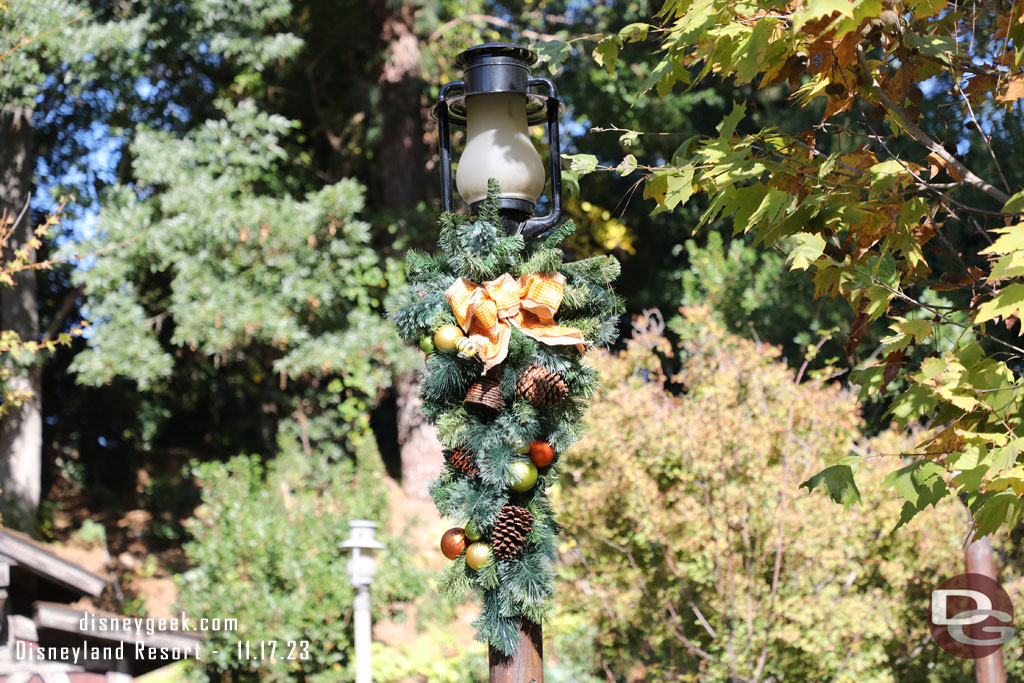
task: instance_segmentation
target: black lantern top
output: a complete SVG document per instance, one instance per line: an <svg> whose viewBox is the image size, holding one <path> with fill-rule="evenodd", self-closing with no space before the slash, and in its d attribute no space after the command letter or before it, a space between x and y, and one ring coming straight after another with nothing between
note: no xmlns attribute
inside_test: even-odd
<svg viewBox="0 0 1024 683"><path fill-rule="evenodd" d="M564 103L558 100L557 91L549 79L530 77L529 67L538 61L537 53L524 47L508 43L486 43L465 50L456 57L456 64L464 71L464 80L449 83L442 87L438 104L432 108L431 113L435 120L439 120L439 109L442 104L447 105L449 124L460 128L466 125L465 97L478 94L509 92L520 92L527 96L527 119L530 126L546 123L549 100L554 99L560 115L564 110ZM532 92L531 88L544 87L549 93Z"/></svg>

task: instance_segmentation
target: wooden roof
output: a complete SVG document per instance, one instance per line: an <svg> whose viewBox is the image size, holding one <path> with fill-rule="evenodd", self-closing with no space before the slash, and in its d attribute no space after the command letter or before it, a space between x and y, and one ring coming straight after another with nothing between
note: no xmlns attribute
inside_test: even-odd
<svg viewBox="0 0 1024 683"><path fill-rule="evenodd" d="M99 597L107 583L107 579L82 568L55 555L42 544L35 541L26 535L3 527L0 531L0 562L22 567L47 580L65 587L84 595Z"/></svg>

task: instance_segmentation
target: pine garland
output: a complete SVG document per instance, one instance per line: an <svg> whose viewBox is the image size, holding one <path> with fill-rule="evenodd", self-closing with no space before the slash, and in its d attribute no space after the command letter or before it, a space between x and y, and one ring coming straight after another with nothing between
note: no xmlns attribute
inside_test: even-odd
<svg viewBox="0 0 1024 683"><path fill-rule="evenodd" d="M439 573L437 580L441 594L456 599L471 589L479 594L483 610L476 621L477 637L507 655L515 654L521 617L540 624L550 613L555 581L556 551L560 530L548 501L547 490L557 479L557 460L540 470L536 485L524 493L509 488L516 482L513 463L529 459L516 446L546 440L557 454L582 438L582 418L599 379L573 346L549 346L532 339L513 326L507 356L499 368L504 407L496 416L467 409L463 402L469 385L482 374L481 360L439 352L428 355L420 391L425 418L437 427L439 438L446 448L471 451L477 470L472 476L449 465L429 487L439 513L461 525L473 524L488 540L501 509L511 506L524 509L533 518L522 551L507 560L492 556L485 566L473 571L461 556ZM611 291L610 283L619 273L618 261L608 255L565 264L559 245L576 230L570 220L554 231L539 245L526 245L520 235L505 235L498 210L498 186L492 179L486 202L475 220L449 213L440 216L440 256L409 252L410 287L391 301L389 317L405 341L413 342L456 320L443 294L459 276L479 284L508 273L515 277L535 273L561 273L567 280L563 299L555 323L581 330L589 343L600 346L610 344L616 337L616 311L621 310L621 300ZM570 395L544 408L516 398L517 380L533 364L562 377Z"/></svg>

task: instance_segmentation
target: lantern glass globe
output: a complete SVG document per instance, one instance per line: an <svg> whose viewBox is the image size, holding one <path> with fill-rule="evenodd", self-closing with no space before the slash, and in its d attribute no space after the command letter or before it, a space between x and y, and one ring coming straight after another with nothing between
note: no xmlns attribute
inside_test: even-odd
<svg viewBox="0 0 1024 683"><path fill-rule="evenodd" d="M456 171L456 186L463 200L471 205L486 198L488 180L493 177L500 183L501 197L519 199L534 203L543 191L545 176L543 162L528 134L525 96L521 93L489 93L467 97L466 101L467 141Z"/></svg>

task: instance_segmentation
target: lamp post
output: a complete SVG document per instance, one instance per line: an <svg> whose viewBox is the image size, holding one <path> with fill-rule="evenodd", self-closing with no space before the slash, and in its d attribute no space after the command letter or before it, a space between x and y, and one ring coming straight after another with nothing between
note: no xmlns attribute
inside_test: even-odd
<svg viewBox="0 0 1024 683"><path fill-rule="evenodd" d="M529 68L537 61L537 54L526 48L506 43L489 43L470 48L458 55L456 62L463 70L465 79L444 84L432 113L438 121L443 210L452 211L452 126L466 127L466 141L455 175L455 186L474 215L486 197L489 178L497 179L500 189L499 206L505 230L510 233L518 233L528 240L555 229L562 221L559 115L565 109L554 84L549 78L531 76ZM543 683L543 654L541 626L524 619L520 624L516 654L509 658L493 647L489 648L490 681L503 683ZM544 163L529 136L529 125L546 124L549 145L548 166L551 186L548 214L536 216L536 205L545 185Z"/></svg>
<svg viewBox="0 0 1024 683"><path fill-rule="evenodd" d="M376 523L368 520L351 520L350 525L350 537L338 546L343 549L351 549L352 555L347 566L350 579L356 591L354 602L354 635L356 670L355 683L372 683L372 676L370 648L372 631L370 589L377 572L377 564L373 552L386 547L375 538Z"/></svg>
<svg viewBox="0 0 1024 683"><path fill-rule="evenodd" d="M456 62L464 71L464 80L446 83L440 90L438 101L432 111L439 125L443 209L452 211L452 160L451 127L466 127L466 142L455 176L455 186L474 214L486 196L488 179L496 178L501 186L500 205L506 231L521 233L527 241L556 227L562 222L559 114L565 109L554 84L549 78L531 76L529 67L537 61L537 54L526 48L506 43L488 43L468 49L458 55ZM535 216L536 203L545 185L544 163L529 137L528 126L546 123L549 146L548 166L551 183L550 209L546 215Z"/></svg>

